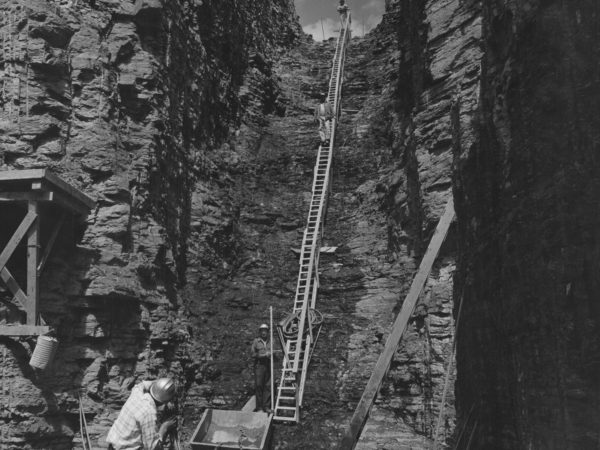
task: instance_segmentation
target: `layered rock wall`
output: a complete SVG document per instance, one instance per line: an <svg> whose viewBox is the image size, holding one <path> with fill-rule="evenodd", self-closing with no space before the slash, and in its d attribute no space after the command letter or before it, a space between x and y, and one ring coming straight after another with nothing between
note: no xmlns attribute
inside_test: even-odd
<svg viewBox="0 0 600 450"><path fill-rule="evenodd" d="M29 344L4 338L1 342L0 401L0 447L4 449L48 448L65 449L78 445L78 395L82 397L94 446L100 445L132 385L139 379L167 374L176 375L185 389L196 373L188 348L192 331L179 293L188 267L187 250L194 225L192 216L193 194L198 180L212 178L216 169L212 152L238 124L243 111L250 110L257 116L270 109L275 83L264 60L297 38L298 26L292 2L285 0L269 2L267 7L255 1L120 1L88 0L55 2L12 0L0 5L2 44L2 106L0 146L3 170L47 167L95 199L98 205L83 224L69 219L41 281L41 314L57 331L61 344L53 369L40 376L27 367ZM14 311L5 308L1 320L14 321ZM14 260L15 272L19 277L18 260ZM248 90L248 80L258 80Z"/></svg>
<svg viewBox="0 0 600 450"><path fill-rule="evenodd" d="M598 101L599 7L596 2L527 1L483 2L483 57L481 87L481 108L476 123L476 140L458 149L455 184L459 228L459 267L455 297L462 296L462 316L458 334L458 374L459 428L465 432L458 448L535 449L593 449L600 445L597 423L600 394L598 358L599 340L598 282L600 213L597 195L600 189Z"/></svg>

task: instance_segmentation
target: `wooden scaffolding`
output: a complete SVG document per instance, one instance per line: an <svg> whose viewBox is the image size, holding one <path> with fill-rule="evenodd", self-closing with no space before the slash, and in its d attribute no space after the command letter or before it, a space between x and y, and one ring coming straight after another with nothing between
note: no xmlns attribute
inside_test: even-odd
<svg viewBox="0 0 600 450"><path fill-rule="evenodd" d="M65 219L70 215L84 219L95 205L93 200L46 169L35 169L33 170L13 170L0 172L0 217L4 217L0 222L8 223L7 206L24 206L27 212L0 252L0 278L13 296L12 303L25 313L25 323L0 324L0 336L34 336L48 333L50 328L39 315L39 278ZM22 288L7 267L8 262L23 242L26 246L26 287ZM41 231L43 211L50 209L60 209L59 216L41 252Z"/></svg>

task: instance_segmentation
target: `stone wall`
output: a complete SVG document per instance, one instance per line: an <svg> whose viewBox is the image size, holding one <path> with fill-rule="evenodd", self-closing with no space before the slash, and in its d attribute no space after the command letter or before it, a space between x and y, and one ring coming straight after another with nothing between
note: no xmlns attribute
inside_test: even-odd
<svg viewBox="0 0 600 450"><path fill-rule="evenodd" d="M479 84L481 25L481 13L478 2L432 1L424 2L404 0L389 3L387 13L374 35L373 48L384 48L392 37L396 50L392 57L396 68L392 83L381 94L381 113L372 115L380 118L371 129L386 140L392 159L375 187L381 199L381 208L387 216L388 251L406 278L396 300L401 302L451 193L453 149L472 142L474 133L471 121L479 102ZM452 227L407 331L404 335L363 436L363 441L398 443L390 429L395 422L400 437L407 430L397 423L399 417L405 426L430 439L434 438L442 401L446 372L452 362L452 341L454 332L453 305L453 275L456 265L456 234ZM438 438L441 442L452 443L454 428L454 391L455 371L450 367L449 385ZM415 441L409 445L427 446L426 442ZM390 312L396 313L401 306L398 302Z"/></svg>
<svg viewBox="0 0 600 450"><path fill-rule="evenodd" d="M278 0L259 7L258 1L178 1L140 0L132 1L86 0L53 3L41 0L11 0L0 5L0 30L2 34L1 169L48 168L98 201L84 225L70 218L41 279L41 311L45 320L56 329L61 343L53 368L41 376L27 367L30 341L1 340L0 347L0 446L4 449L64 449L78 446L78 395L82 397L94 446L102 446L105 435L135 380L171 373L186 387L196 376L189 349L191 330L180 293L188 267L188 243L196 225L191 214L197 181L216 177L215 150L237 125L244 110L258 116L273 107L271 99L275 84L264 61L297 38L298 27L292 1ZM13 319L7 306L2 311L2 320ZM248 80L257 80L248 90Z"/></svg>
<svg viewBox="0 0 600 450"><path fill-rule="evenodd" d="M465 432L458 448L535 449L598 449L600 438L597 425L600 388L598 376L599 325L598 290L600 212L597 195L600 190L598 99L599 5L595 2L525 1L489 1L483 3L483 57L480 112L476 120L476 139L458 149L455 183L459 228L459 267L455 297L463 296L462 316L458 334L458 374L459 428Z"/></svg>

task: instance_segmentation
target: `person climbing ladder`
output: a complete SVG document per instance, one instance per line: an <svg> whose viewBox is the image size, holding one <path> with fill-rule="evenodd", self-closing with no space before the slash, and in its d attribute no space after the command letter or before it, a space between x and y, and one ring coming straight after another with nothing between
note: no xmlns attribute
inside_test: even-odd
<svg viewBox="0 0 600 450"><path fill-rule="evenodd" d="M321 145L327 145L330 138L331 130L331 121L333 117L333 110L331 104L327 100L326 94L321 93L320 98L321 103L316 107L315 112L315 119L319 124L319 134L321 142Z"/></svg>
<svg viewBox="0 0 600 450"><path fill-rule="evenodd" d="M343 24L346 20L348 16L348 12L350 8L347 5L345 0L339 0L339 5L337 8L338 13L340 14L340 18Z"/></svg>

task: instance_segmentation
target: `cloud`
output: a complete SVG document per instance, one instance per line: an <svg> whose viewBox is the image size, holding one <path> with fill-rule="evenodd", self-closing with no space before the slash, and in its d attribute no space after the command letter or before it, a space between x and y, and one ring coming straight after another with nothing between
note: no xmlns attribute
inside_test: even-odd
<svg viewBox="0 0 600 450"><path fill-rule="evenodd" d="M383 12L384 8L384 1L382 0L370 0L370 1L362 6L361 9L366 10L372 10L379 11ZM301 0L299 1L303 1L305 0Z"/></svg>
<svg viewBox="0 0 600 450"><path fill-rule="evenodd" d="M321 21L307 25L303 27L304 32L313 36L313 39L319 41L323 39L323 31L326 40L332 37L337 37L342 23L338 20L334 20L330 18L326 18Z"/></svg>
<svg viewBox="0 0 600 450"><path fill-rule="evenodd" d="M323 40L323 33L325 36L325 40L326 40L332 37L337 37L341 26L341 21L327 18L320 21L304 26L303 29L305 33L312 35L314 40L319 41ZM364 17L353 17L351 26L352 36L363 37L363 28L365 34L369 32L377 26L381 20L381 16L375 13Z"/></svg>

